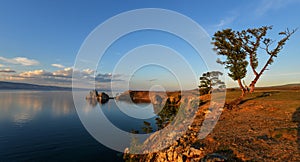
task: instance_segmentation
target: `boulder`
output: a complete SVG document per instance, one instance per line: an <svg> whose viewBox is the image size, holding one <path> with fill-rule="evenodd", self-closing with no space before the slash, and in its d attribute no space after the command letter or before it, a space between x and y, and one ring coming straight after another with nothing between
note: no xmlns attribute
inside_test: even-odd
<svg viewBox="0 0 300 162"><path fill-rule="evenodd" d="M106 93L102 92L100 94L96 91L98 90L94 90L90 91L88 95L86 97L87 100L100 101L98 102L104 103L108 102L108 101L110 98Z"/></svg>
<svg viewBox="0 0 300 162"><path fill-rule="evenodd" d="M98 99L101 103L105 103L109 101L108 100L111 98L106 94L107 93L101 92L98 97Z"/></svg>

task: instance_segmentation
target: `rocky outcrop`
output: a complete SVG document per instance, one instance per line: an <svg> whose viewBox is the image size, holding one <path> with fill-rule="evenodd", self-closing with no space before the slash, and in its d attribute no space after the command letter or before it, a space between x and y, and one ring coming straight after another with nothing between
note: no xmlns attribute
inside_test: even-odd
<svg viewBox="0 0 300 162"><path fill-rule="evenodd" d="M141 161L163 161L161 162L170 161L177 161L181 162L186 161L198 161L203 158L205 154L199 146L195 144L197 141L197 131L199 131L199 128L189 126L191 123L194 116L199 104L197 99L193 98L184 97L181 104L186 109L182 109L177 116L177 121L164 128L164 130L156 132L149 137L142 145L140 149L145 154L141 155L130 154L132 153L129 149L125 150L124 159L130 161L130 160ZM169 104L176 104L176 99L172 98Z"/></svg>
<svg viewBox="0 0 300 162"><path fill-rule="evenodd" d="M98 99L101 103L105 103L109 101L108 100L111 98L106 94L107 93L101 92L98 97Z"/></svg>
<svg viewBox="0 0 300 162"><path fill-rule="evenodd" d="M172 162L174 161L179 162L183 162L200 161L205 155L205 153L202 148L198 145L197 144L197 133L191 133L195 131L190 126L188 133L188 135L185 135L181 137L177 140L169 147L160 151L155 152L142 155L130 154L130 153L129 149L125 150L124 157L124 159L130 161L130 160L142 162Z"/></svg>
<svg viewBox="0 0 300 162"><path fill-rule="evenodd" d="M224 153L224 151L219 153L212 150L207 149L207 147L214 139L210 138L206 138L209 142L199 139L200 131L205 115L210 114L216 113L216 111L211 111L211 106L220 106L215 103L208 102L211 96L207 95L200 97L200 102L199 100L189 96L188 97L184 96L181 98L180 105L183 106L182 112L178 112L177 117L179 117L177 122L173 122L169 124L169 126L164 128L163 131L158 131L149 136L142 144L137 147L144 154L134 154L134 149L127 148L124 152L124 160L128 161L151 162L171 162L175 161L180 162L194 162L199 161L203 162L224 161L239 161L235 156L233 152L231 152L232 156L228 156L228 152ZM170 104L176 104L176 99L170 99ZM171 128L173 124L175 127Z"/></svg>
<svg viewBox="0 0 300 162"><path fill-rule="evenodd" d="M128 90L130 91L127 91L116 97L117 100L125 101L129 102L138 103L150 103L151 101L149 97L149 91L134 91Z"/></svg>
<svg viewBox="0 0 300 162"><path fill-rule="evenodd" d="M104 103L108 102L108 101L110 98L106 93L102 92L100 94L96 91L98 90L94 90L90 91L88 95L86 97L87 100L100 101L98 102Z"/></svg>
<svg viewBox="0 0 300 162"><path fill-rule="evenodd" d="M186 148L180 146L178 147L170 147L169 149L155 153L147 154L146 156L136 155L125 154L124 157L124 159L131 158L129 159L134 159L135 161L146 162L153 162L151 161L160 162L179 162L196 161L200 161L204 154L202 150L191 147L189 148L186 147ZM141 156L142 157L137 157L137 156Z"/></svg>
<svg viewBox="0 0 300 162"><path fill-rule="evenodd" d="M181 96L181 92L164 92L146 91L135 91L129 90L116 97L117 100L132 102L137 103L151 103L155 105L165 104L167 102L171 104L177 104L180 102Z"/></svg>

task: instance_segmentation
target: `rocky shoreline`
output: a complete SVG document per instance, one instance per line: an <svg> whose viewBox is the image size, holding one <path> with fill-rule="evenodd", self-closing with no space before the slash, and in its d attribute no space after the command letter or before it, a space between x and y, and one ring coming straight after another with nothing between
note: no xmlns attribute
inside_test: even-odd
<svg viewBox="0 0 300 162"><path fill-rule="evenodd" d="M181 113L177 122L173 122L174 118L166 122L161 123L163 128L166 128L164 133L157 131L152 134L146 141L136 147L143 153L138 155L132 148L126 148L123 158L126 161L152 162L161 161L182 161L186 162L199 161L203 162L216 161L300 161L300 154L298 149L300 145L299 124L297 125L300 113L294 113L297 107L299 111L299 90L267 90L260 90L248 96L236 109L230 110L224 109L213 131L205 138L199 138L199 131L202 127L203 122L206 115L215 113L211 109L211 105L217 104L210 101L211 95L203 95L198 98L188 97L192 95L180 95L174 92L163 93L159 92L153 93L149 92L129 91L124 93L117 97L118 100L133 102L147 102L152 103L158 116L163 112L162 105L167 103L167 109L173 109L184 105L187 109L178 110L175 114ZM237 91L228 91L227 96L229 100L239 92ZM175 125L172 129L166 127L169 125ZM186 103L195 103L187 107ZM186 121L182 119L192 119L192 121ZM199 103L195 102L190 102L199 99ZM140 96L143 100L138 100ZM196 92L189 92L191 94Z"/></svg>
<svg viewBox="0 0 300 162"><path fill-rule="evenodd" d="M136 91L130 90L124 92L118 96L117 95L116 100L131 102L138 103L146 103L159 104L163 104L166 102L170 102L175 104L179 102L180 100L181 92L177 91L171 92L164 92L146 91Z"/></svg>
<svg viewBox="0 0 300 162"><path fill-rule="evenodd" d="M168 128L162 132L156 132L149 137L142 145L139 149L143 150L143 154L133 154L129 148L126 149L124 155L124 160L127 161L154 162L158 161L159 162L176 161L181 162L204 161L202 162L215 161L226 161L232 159L238 159L234 156L230 155L230 156L218 153L214 153L208 154L204 149L204 144L200 141L198 137L202 121L203 121L206 113L212 113L208 110L211 102L208 102L210 96L202 96L200 100L194 98L182 98L181 103L186 108L184 113L183 119L177 123L176 127ZM201 103L193 102L194 100L199 100L197 101ZM192 119L192 121L188 121L185 119ZM185 105L188 104L194 103L194 105Z"/></svg>
<svg viewBox="0 0 300 162"><path fill-rule="evenodd" d="M160 161L182 161L186 162L199 161L203 162L216 161L273 161L300 161L300 153L298 149L300 145L299 135L300 129L299 124L300 113L295 113L295 110L299 110L299 95L299 91L289 90L278 91L274 92L261 90L252 94L245 99L244 103L240 104L236 109L230 110L224 109L219 119L217 124L211 133L203 139L197 137L204 120L205 115L212 113L209 108L211 104L210 95L201 96L200 98L202 105L198 107L191 125L187 126L187 129L183 135L177 136L170 131L163 139L157 131L147 139L144 144L149 148L157 148L152 152L147 152L147 149L143 148L144 154L134 154L129 148L125 150L124 157L125 161L153 162ZM175 131L179 131L185 127L184 123L177 126ZM234 91L227 94L230 97L235 95ZM268 92L273 95L262 95ZM165 148L161 148L165 145L170 145ZM185 97L180 100L183 102Z"/></svg>

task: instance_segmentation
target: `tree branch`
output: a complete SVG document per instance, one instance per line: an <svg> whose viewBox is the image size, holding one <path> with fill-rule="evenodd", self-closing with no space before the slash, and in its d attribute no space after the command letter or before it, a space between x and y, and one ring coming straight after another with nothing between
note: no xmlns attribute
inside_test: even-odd
<svg viewBox="0 0 300 162"><path fill-rule="evenodd" d="M263 27L256 29L248 29L247 32L244 31L239 34L243 36L243 39L245 44L244 48L249 54L249 56L250 66L252 70L256 77L258 74L258 73L256 69L257 65L257 60L255 62L254 59L257 59L256 56L256 52L259 47L260 47L260 43L263 38L266 34L268 29L272 29L272 26L263 26ZM251 41L251 39L253 36L255 40ZM249 33L252 35L247 35L247 33Z"/></svg>
<svg viewBox="0 0 300 162"><path fill-rule="evenodd" d="M253 61L253 54L252 53L248 56L250 56L250 65L254 74L257 75L258 75L258 74L255 68Z"/></svg>
<svg viewBox="0 0 300 162"><path fill-rule="evenodd" d="M270 56L269 58L263 67L260 71L256 76L249 86L250 86L250 92L251 94L254 90L255 85L258 80L263 73L267 68L273 61L273 57L276 57L277 55L285 44L285 42L289 39L291 35L295 33L297 29L294 29L291 33L288 29L284 32L280 32L279 35L285 35L285 37L280 40L277 44L277 46L273 49L275 50L269 51L269 46L274 42L270 39L266 39L262 42L264 43L266 47L265 49L266 51Z"/></svg>

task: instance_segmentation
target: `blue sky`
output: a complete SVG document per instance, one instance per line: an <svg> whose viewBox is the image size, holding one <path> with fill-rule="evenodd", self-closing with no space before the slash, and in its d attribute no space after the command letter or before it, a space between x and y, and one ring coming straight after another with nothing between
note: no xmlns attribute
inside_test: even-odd
<svg viewBox="0 0 300 162"><path fill-rule="evenodd" d="M288 28L292 29L299 27L300 0L264 0L242 1L229 0L225 1L203 1L193 0L189 1L169 0L154 0L150 1L142 0L114 1L110 0L94 1L82 1L76 0L72 1L48 0L28 0L24 1L18 0L12 1L0 0L0 79L8 81L55 85L70 86L70 78L72 74L74 62L81 45L92 30L109 18L126 11L143 8L161 8L176 11L191 18L203 27L211 37L218 30L229 28L240 30L252 27L260 27L264 25L273 25L274 29L270 31L270 37L279 39L277 33ZM185 42L169 34L155 31L141 31L129 35L115 42L107 52L99 64L98 69L87 69L77 72L89 78L97 70L98 80L102 86L107 86L111 82L116 82L116 86L122 86L122 78L127 74L119 74L119 79L111 80L111 73L117 61L129 50L138 46L154 43L165 45L181 53L189 62L195 71L199 75L207 70L203 65L203 61L193 55L193 49ZM300 82L299 62L300 58L299 49L300 31L293 35L275 61L259 82L257 86L275 85ZM170 76L169 72L165 69L160 70L156 67L148 67L136 73L135 78L132 83L136 83L136 89L141 89L152 80L155 84L165 83L167 79L173 77L154 77L158 76ZM230 87L237 85L228 78L226 83ZM244 80L250 81L252 75ZM259 57L264 62L265 57ZM166 86L166 88L175 88Z"/></svg>

